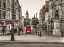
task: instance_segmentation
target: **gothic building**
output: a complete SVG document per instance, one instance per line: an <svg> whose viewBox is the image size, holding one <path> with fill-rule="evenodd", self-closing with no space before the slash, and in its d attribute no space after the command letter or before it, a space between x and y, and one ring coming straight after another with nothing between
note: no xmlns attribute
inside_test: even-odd
<svg viewBox="0 0 64 47"><path fill-rule="evenodd" d="M30 20L28 11L26 11L26 18L24 20L24 26L29 25L30 25Z"/></svg>

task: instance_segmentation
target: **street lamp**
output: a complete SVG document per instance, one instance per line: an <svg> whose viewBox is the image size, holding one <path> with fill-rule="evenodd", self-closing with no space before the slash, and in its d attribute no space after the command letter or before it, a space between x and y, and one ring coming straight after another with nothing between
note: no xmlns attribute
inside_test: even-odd
<svg viewBox="0 0 64 47"><path fill-rule="evenodd" d="M12 26L11 31L11 41L14 41L14 23L12 22ZM12 20L13 22L14 18L14 0L12 0Z"/></svg>
<svg viewBox="0 0 64 47"><path fill-rule="evenodd" d="M19 4L18 12L19 10L19 20L20 18L20 10L21 6ZM20 35L20 29L18 32L18 35ZM19 23L20 25L21 20Z"/></svg>
<svg viewBox="0 0 64 47"><path fill-rule="evenodd" d="M60 24L61 28L61 33L62 31L62 14L61 17L61 26ZM61 15L62 13L62 0L61 1L61 5L60 3L61 9ZM62 32L62 36L63 38L63 34Z"/></svg>

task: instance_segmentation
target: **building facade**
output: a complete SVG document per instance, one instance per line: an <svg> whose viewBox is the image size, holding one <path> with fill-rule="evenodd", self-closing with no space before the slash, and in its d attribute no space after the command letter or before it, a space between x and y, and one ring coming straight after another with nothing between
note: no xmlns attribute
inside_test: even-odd
<svg viewBox="0 0 64 47"><path fill-rule="evenodd" d="M64 31L64 24L63 26L64 22L64 15L63 17L64 13L64 9L62 8L64 8L63 4L64 6L64 1L62 0L49 0L49 13L50 19L49 17L51 31L54 36L61 36L63 31Z"/></svg>
<svg viewBox="0 0 64 47"><path fill-rule="evenodd" d="M43 23L45 20L45 4L41 9L39 15L39 23Z"/></svg>
<svg viewBox="0 0 64 47"><path fill-rule="evenodd" d="M49 4L49 0L46 0L45 3L45 5L41 8L39 18L39 23L41 23L43 27L47 34L47 30L48 20L48 16Z"/></svg>
<svg viewBox="0 0 64 47"><path fill-rule="evenodd" d="M11 29L11 24L8 24L6 25L5 20L9 19L7 20L12 20L12 0L0 0L0 22L1 22L5 23L2 25L7 27L6 28L6 32L9 32ZM18 10L21 9L20 4L19 6L19 1L18 0L14 0L14 19L17 20L21 20L19 19L21 15L21 11ZM0 26L0 30L2 31L2 26ZM15 24L14 23L14 25L15 25Z"/></svg>

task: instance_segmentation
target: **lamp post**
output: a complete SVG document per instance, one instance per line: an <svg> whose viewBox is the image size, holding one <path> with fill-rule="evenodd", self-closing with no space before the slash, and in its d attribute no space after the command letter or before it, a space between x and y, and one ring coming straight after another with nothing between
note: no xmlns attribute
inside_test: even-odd
<svg viewBox="0 0 64 47"><path fill-rule="evenodd" d="M11 34L11 41L14 41L14 23L12 23ZM12 0L12 22L14 19L14 0Z"/></svg>
<svg viewBox="0 0 64 47"><path fill-rule="evenodd" d="M20 18L20 4L18 9L19 13L19 20ZM18 32L18 35L20 35L20 29ZM19 23L20 25L21 20Z"/></svg>
<svg viewBox="0 0 64 47"><path fill-rule="evenodd" d="M61 1L61 6L60 4L61 8L61 26L60 24L61 28L61 33L62 31L62 0ZM62 32L62 36L63 38L63 34Z"/></svg>

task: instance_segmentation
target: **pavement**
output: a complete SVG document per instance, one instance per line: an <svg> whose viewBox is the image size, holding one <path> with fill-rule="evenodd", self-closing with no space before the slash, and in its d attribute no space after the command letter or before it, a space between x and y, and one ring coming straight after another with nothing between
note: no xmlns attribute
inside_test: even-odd
<svg viewBox="0 0 64 47"><path fill-rule="evenodd" d="M43 32L41 37L37 35L33 34L25 34L25 32L22 33L22 34L18 36L18 34L15 34L14 37L14 41L11 41L11 35L7 34L9 35L3 34L5 35L1 34L0 35L0 44L2 41L2 43L6 42L4 43L25 43L23 44L28 43L28 44L31 43L33 44L36 43L34 44L39 43L55 43L53 44L57 43L60 44L58 43L63 43L64 45L64 37L57 37L49 35L45 35L47 34L44 32Z"/></svg>
<svg viewBox="0 0 64 47"><path fill-rule="evenodd" d="M10 35L8 36L0 36L0 47L64 47L64 37L53 37L49 36L48 38L48 36L44 36L40 37L36 35L19 35L21 36L15 35L15 41L10 41L11 36Z"/></svg>
<svg viewBox="0 0 64 47"><path fill-rule="evenodd" d="M57 37L45 35L45 34L41 36L41 37L37 35L26 34L22 35L24 34L18 36L17 34L13 35L15 36L14 39L15 37L15 41L11 41L11 35L1 35L0 38L0 47L64 47L64 37Z"/></svg>
<svg viewBox="0 0 64 47"><path fill-rule="evenodd" d="M64 37L59 37L47 36L48 35L44 36L43 34L40 38L38 35L32 35L28 34L30 35L23 35L17 36L19 35L14 35L14 37L15 41L11 41L11 35L2 36L1 34L0 38L0 42L2 42L3 44L3 42L7 43L11 42L12 43L31 43L29 42L34 43L64 43Z"/></svg>

